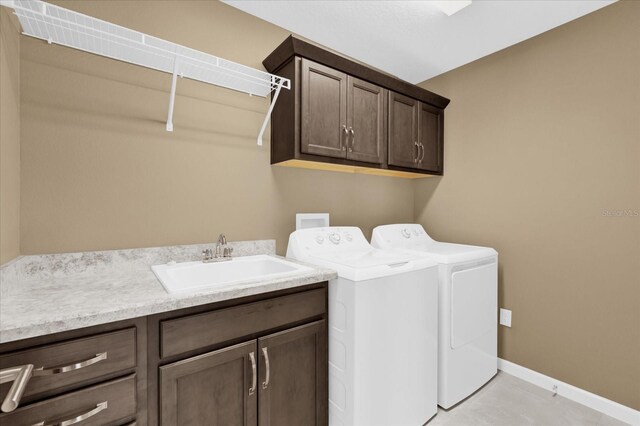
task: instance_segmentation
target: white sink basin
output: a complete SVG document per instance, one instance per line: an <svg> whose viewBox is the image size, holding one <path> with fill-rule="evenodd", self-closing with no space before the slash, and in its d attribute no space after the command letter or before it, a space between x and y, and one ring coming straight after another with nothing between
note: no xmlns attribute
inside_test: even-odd
<svg viewBox="0 0 640 426"><path fill-rule="evenodd" d="M168 293L174 293L223 287L246 281L262 279L271 279L290 276L311 271L311 268L294 263L278 258L266 255L236 257L229 261L205 263L201 261L155 265L151 267L153 271Z"/></svg>

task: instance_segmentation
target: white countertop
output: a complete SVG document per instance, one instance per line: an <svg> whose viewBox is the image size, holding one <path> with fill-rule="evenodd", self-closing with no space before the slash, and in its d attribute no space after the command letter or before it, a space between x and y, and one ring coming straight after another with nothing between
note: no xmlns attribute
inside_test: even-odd
<svg viewBox="0 0 640 426"><path fill-rule="evenodd" d="M13 341L164 312L321 282L336 278L336 271L309 265L311 270L283 278L249 280L225 287L178 294L168 294L148 265L120 260L116 265L112 259L103 262L102 267L96 267L96 258L106 253L117 256L120 252L113 251L66 255L48 255L44 266L35 259L27 265L22 265L22 280L3 291L0 301L0 344ZM175 248L171 249L170 260L184 261L184 256L175 254ZM270 254L262 250L245 250L244 254ZM191 252L199 252L200 246L181 246ZM3 281L7 281L10 274L3 269ZM160 263L157 258L149 260L146 254L148 262ZM59 256L68 256L62 262ZM137 249L143 251L159 249ZM240 243L231 243L237 247Z"/></svg>

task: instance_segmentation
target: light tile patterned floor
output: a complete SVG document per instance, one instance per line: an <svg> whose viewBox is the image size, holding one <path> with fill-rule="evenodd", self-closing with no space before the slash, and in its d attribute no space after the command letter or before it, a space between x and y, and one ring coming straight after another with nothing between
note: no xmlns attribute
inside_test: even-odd
<svg viewBox="0 0 640 426"><path fill-rule="evenodd" d="M552 393L503 372L499 372L489 383L469 398L448 411L439 408L438 414L426 425L431 426L550 426L562 425L583 426L621 426L626 424L604 414L560 396L553 397Z"/></svg>

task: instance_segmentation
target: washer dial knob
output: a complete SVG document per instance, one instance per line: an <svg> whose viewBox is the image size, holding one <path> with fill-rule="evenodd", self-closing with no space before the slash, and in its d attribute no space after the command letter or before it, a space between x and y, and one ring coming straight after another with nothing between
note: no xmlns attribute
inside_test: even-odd
<svg viewBox="0 0 640 426"><path fill-rule="evenodd" d="M324 237L321 235L317 235L315 238L316 243L319 244L323 244L324 240Z"/></svg>
<svg viewBox="0 0 640 426"><path fill-rule="evenodd" d="M403 229L402 229L401 233L404 238L409 238L411 237L411 233L405 228Z"/></svg>
<svg viewBox="0 0 640 426"><path fill-rule="evenodd" d="M339 244L341 239L340 235L337 233L331 233L329 236L329 240L334 244Z"/></svg>

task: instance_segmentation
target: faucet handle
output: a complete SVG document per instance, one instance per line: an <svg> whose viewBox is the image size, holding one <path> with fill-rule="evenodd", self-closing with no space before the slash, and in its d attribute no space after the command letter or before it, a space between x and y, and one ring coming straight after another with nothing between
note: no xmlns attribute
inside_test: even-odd
<svg viewBox="0 0 640 426"><path fill-rule="evenodd" d="M231 253L233 252L233 248L231 247L225 247L223 250L223 257L231 257Z"/></svg>
<svg viewBox="0 0 640 426"><path fill-rule="evenodd" d="M209 260L213 257L213 253L211 249L203 249L202 252L202 260L205 261Z"/></svg>

